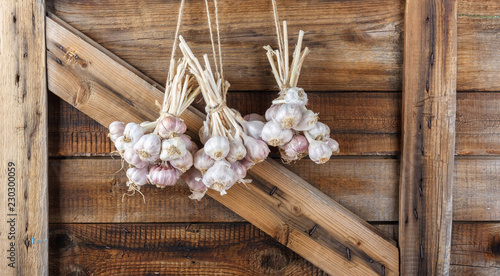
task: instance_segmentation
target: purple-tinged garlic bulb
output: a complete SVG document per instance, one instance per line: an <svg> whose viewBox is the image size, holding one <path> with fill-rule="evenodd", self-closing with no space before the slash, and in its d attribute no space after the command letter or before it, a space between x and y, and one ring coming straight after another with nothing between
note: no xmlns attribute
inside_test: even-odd
<svg viewBox="0 0 500 276"><path fill-rule="evenodd" d="M300 158L307 154L309 143L304 135L295 135L284 147L284 151L287 156L295 160Z"/></svg>
<svg viewBox="0 0 500 276"><path fill-rule="evenodd" d="M194 156L194 167L198 170L203 174L211 167L215 164L215 160L213 159L208 155L204 152L204 149L199 149Z"/></svg>
<svg viewBox="0 0 500 276"><path fill-rule="evenodd" d="M144 161L150 162L154 162L158 160L161 149L161 139L158 135L151 133L152 134L147 134L141 137L137 143L133 147L137 152L140 158Z"/></svg>
<svg viewBox="0 0 500 276"><path fill-rule="evenodd" d="M128 179L127 185L130 186L130 185L141 186L147 184L147 178L148 170L147 165L146 167L140 168L130 168L127 170L126 174L129 180Z"/></svg>
<svg viewBox="0 0 500 276"><path fill-rule="evenodd" d="M202 176L201 172L194 168L191 168L191 169L184 173L183 175L183 179L185 183L189 186L190 190L192 193L189 197L190 199L195 200L201 200L204 196L208 188L203 182L202 180L203 176Z"/></svg>
<svg viewBox="0 0 500 276"><path fill-rule="evenodd" d="M244 144L246 148L247 152L246 159L250 162L254 164L260 163L266 159L270 152L270 150L268 146L264 141L255 139L255 138L245 135L243 135Z"/></svg>
<svg viewBox="0 0 500 276"><path fill-rule="evenodd" d="M233 162L235 163L231 163L231 169L235 172L236 180L240 180L244 178L246 175L247 174L247 170L246 166L239 162Z"/></svg>
<svg viewBox="0 0 500 276"><path fill-rule="evenodd" d="M160 188L163 188L167 186L174 186L176 183L178 179L178 173L176 169L170 166L166 165L156 165L150 168L148 176L147 177L151 184L155 185Z"/></svg>
<svg viewBox="0 0 500 276"><path fill-rule="evenodd" d="M187 128L186 124L184 123L182 119L171 116L165 116L158 124L158 132L159 136L165 139L175 137L180 135L186 132Z"/></svg>
<svg viewBox="0 0 500 276"><path fill-rule="evenodd" d="M265 118L267 121L271 121L275 119L276 114L280 108L282 104L281 104L272 105L272 106L266 110L265 114Z"/></svg>
<svg viewBox="0 0 500 276"><path fill-rule="evenodd" d="M119 137L123 136L124 131L125 127L125 123L119 121L115 121L111 123L109 127L109 136L112 141L115 142Z"/></svg>
<svg viewBox="0 0 500 276"><path fill-rule="evenodd" d="M138 168L143 168L148 166L149 162L147 161L142 160L138 154L137 153L135 149L131 148L127 148L124 153L123 156L124 160L131 165Z"/></svg>
<svg viewBox="0 0 500 276"><path fill-rule="evenodd" d="M337 141L331 138L326 138L326 142L328 146L329 146L333 153L338 153L339 151L339 145Z"/></svg>
<svg viewBox="0 0 500 276"><path fill-rule="evenodd" d="M173 167L179 170L184 173L185 172L191 168L193 164L193 157L191 153L189 152L188 151L185 155L177 159L171 160L170 163Z"/></svg>

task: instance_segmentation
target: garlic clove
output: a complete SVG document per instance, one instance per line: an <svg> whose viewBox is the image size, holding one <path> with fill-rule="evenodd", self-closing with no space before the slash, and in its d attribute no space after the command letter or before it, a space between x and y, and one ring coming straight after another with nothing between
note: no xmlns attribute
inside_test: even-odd
<svg viewBox="0 0 500 276"><path fill-rule="evenodd" d="M190 190L192 193L189 197L190 199L195 200L201 200L204 196L208 188L203 182L202 180L202 176L201 172L194 168L192 168L183 174L183 179L185 183L189 186Z"/></svg>
<svg viewBox="0 0 500 276"><path fill-rule="evenodd" d="M151 133L152 134L147 134L141 137L137 143L133 147L136 151L140 158L144 161L150 162L154 162L158 160L161 149L161 139L158 135Z"/></svg>
<svg viewBox="0 0 500 276"><path fill-rule="evenodd" d="M241 140L236 140L236 139L230 142L230 149L228 154L225 158L230 162L235 162L242 159L247 155L247 151Z"/></svg>
<svg viewBox="0 0 500 276"><path fill-rule="evenodd" d="M267 121L265 117L259 114L255 113L250 113L252 114L245 115L244 118L245 121L258 121L266 123L265 122Z"/></svg>
<svg viewBox="0 0 500 276"><path fill-rule="evenodd" d="M287 90L286 93L284 97L284 101L289 104L304 106L307 104L308 100L307 95L303 89L298 87L294 87Z"/></svg>
<svg viewBox="0 0 500 276"><path fill-rule="evenodd" d="M296 127L300 122L302 118L302 114L303 112L300 106L291 104L284 104L280 106L280 107L277 111L274 117L273 121L279 124L280 127L284 129L290 129Z"/></svg>
<svg viewBox="0 0 500 276"><path fill-rule="evenodd" d="M211 167L215 164L215 160L213 159L204 152L204 149L200 149L195 153L194 158L194 167L198 170L203 174Z"/></svg>
<svg viewBox="0 0 500 276"><path fill-rule="evenodd" d="M332 150L329 145L325 142L322 141L310 140L310 144L309 147L308 152L310 159L316 163L317 164L323 164L327 162L330 158L332 154Z"/></svg>
<svg viewBox="0 0 500 276"><path fill-rule="evenodd" d="M294 128L294 130L301 131L306 131L312 129L318 121L318 114L313 112L312 110L305 110L302 115L302 118L298 125Z"/></svg>
<svg viewBox="0 0 500 276"><path fill-rule="evenodd" d="M184 156L187 152L186 146L183 140L179 137L175 137L170 139L166 139L162 141L162 147L160 157L161 160L165 161L169 161L180 158L180 157Z"/></svg>
<svg viewBox="0 0 500 276"><path fill-rule="evenodd" d="M135 167L139 168L143 168L148 166L149 162L147 161L143 161L137 153L135 149L131 148L127 148L124 153L123 156L124 160L129 164Z"/></svg>
<svg viewBox="0 0 500 276"><path fill-rule="evenodd" d="M149 174L147 176L151 184L155 185L158 187L163 188L167 186L173 186L177 183L178 177L177 172L175 168L169 166L159 165L155 165L149 170Z"/></svg>
<svg viewBox="0 0 500 276"><path fill-rule="evenodd" d="M266 121L269 121L274 120L275 117L277 112L281 106L283 104L281 104L272 105L272 106L266 110L265 117Z"/></svg>
<svg viewBox="0 0 500 276"><path fill-rule="evenodd" d="M263 127L261 136L263 141L272 146L281 146L286 144L287 143L292 139L293 135L293 131L290 129L282 129L277 123L273 121L269 121Z"/></svg>
<svg viewBox="0 0 500 276"><path fill-rule="evenodd" d="M189 152L187 152L183 157L176 159L170 161L170 164L175 168L179 170L183 173L190 169L192 167L193 163L193 157L191 153Z"/></svg>
<svg viewBox="0 0 500 276"><path fill-rule="evenodd" d="M329 146L333 153L338 153L339 151L339 145L337 141L331 138L326 138L326 142L328 146Z"/></svg>
<svg viewBox="0 0 500 276"><path fill-rule="evenodd" d="M329 138L330 134L330 129L328 126L321 122L317 122L314 126L314 127L307 131L314 140L322 141L326 141L326 138Z"/></svg>
<svg viewBox="0 0 500 276"><path fill-rule="evenodd" d="M147 184L147 178L148 170L147 165L146 167L140 168L129 168L126 173L127 176L129 180L127 184L129 184L127 185L133 184L137 186L142 186L146 184Z"/></svg>
<svg viewBox="0 0 500 276"><path fill-rule="evenodd" d="M123 141L126 147L133 147L144 134L144 130L143 129L139 124L133 123L128 123L125 127L123 135Z"/></svg>
<svg viewBox="0 0 500 276"><path fill-rule="evenodd" d="M256 164L261 162L266 159L270 152L270 150L268 146L264 141L255 139L255 138L245 135L244 137L243 135L244 144L247 151L247 155L245 159L249 159L247 161L252 162L250 163Z"/></svg>
<svg viewBox="0 0 500 276"><path fill-rule="evenodd" d="M187 130L187 126L186 125L183 121L182 119L174 117L175 116L165 116L158 124L158 134L164 139L178 136L182 134Z"/></svg>
<svg viewBox="0 0 500 276"><path fill-rule="evenodd" d="M230 149L230 144L228 138L223 136L213 136L205 143L204 148L205 153L215 160L221 160L225 158L228 154Z"/></svg>
<svg viewBox="0 0 500 276"><path fill-rule="evenodd" d="M207 171L203 176L203 181L207 187L220 192L221 196L222 195L226 194L226 190L233 186L237 180L235 172L231 168L230 163L224 160L219 160L209 169Z"/></svg>

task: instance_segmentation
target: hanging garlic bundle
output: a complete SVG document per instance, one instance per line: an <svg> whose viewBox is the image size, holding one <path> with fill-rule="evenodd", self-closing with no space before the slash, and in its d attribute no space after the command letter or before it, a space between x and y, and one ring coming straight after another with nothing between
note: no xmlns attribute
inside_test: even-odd
<svg viewBox="0 0 500 276"><path fill-rule="evenodd" d="M237 182L244 183L251 181L244 179L249 168L255 164L263 161L269 155L269 148L264 142L249 134L250 127L237 111L226 106L226 96L230 85L223 77L220 42L218 38L219 43L220 73L216 61L216 75L212 71L208 57L204 54L205 70L201 65L183 38L180 36L180 49L188 60L191 73L196 77L206 104L206 110L207 116L203 126L200 130L200 140L205 146L194 155L194 166L199 172L194 171L185 179L193 190L201 185L200 181L207 187L217 191L222 195ZM206 1L211 38L212 34L208 9L208 4ZM217 25L218 27L217 11L217 4L215 1ZM215 47L212 39L213 51L215 60ZM219 38L219 31L217 26L217 33ZM199 173L198 178L193 176ZM197 193L202 196L202 193Z"/></svg>
<svg viewBox="0 0 500 276"><path fill-rule="evenodd" d="M272 102L272 106L265 113L266 122L262 129L261 137L268 145L279 147L282 160L286 163L298 160L307 155L317 164L322 164L329 161L331 154L339 151L338 143L330 137L330 130L328 126L318 121L318 114L306 108L308 100L307 95L303 89L297 86L301 68L305 58L310 51L307 47L302 51L302 43L304 32L300 30L297 44L293 55L292 64L289 63L289 54L287 24L283 20L283 35L279 25L276 4L273 0L274 13L278 40L279 50L274 50L269 46L264 47L267 51L267 56L272 68L273 74L280 88L279 97ZM250 123L260 122L261 118L252 115L247 117Z"/></svg>
<svg viewBox="0 0 500 276"><path fill-rule="evenodd" d="M141 186L149 183L161 188L175 185L180 175L188 171L193 166L193 155L199 150L197 146L186 133L187 128L180 116L199 94L200 90L194 77L188 74L188 59L182 58L178 60L174 60L174 54L177 47L177 39L175 39L173 47L163 104L160 111L160 115L155 122L144 122L140 124L131 122L127 124L117 121L110 124L109 129L109 136L114 143L117 150L130 167L127 172L129 191L139 190ZM179 17L175 37L178 35L184 4L183 0L179 12Z"/></svg>

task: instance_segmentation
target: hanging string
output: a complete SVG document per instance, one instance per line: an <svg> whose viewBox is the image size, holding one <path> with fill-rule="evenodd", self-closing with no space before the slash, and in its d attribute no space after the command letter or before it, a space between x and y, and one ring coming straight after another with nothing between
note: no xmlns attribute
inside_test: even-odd
<svg viewBox="0 0 500 276"><path fill-rule="evenodd" d="M169 72L168 74L166 87L172 82L173 78L173 71L175 64L174 60L175 54L177 48L178 40L179 33L182 20L182 17L185 4L185 0L181 0L181 3L179 9L177 24L175 34L173 46L171 55Z"/></svg>
<svg viewBox="0 0 500 276"><path fill-rule="evenodd" d="M211 16L210 16L208 0L205 0L207 16L209 29L211 42L212 46L213 56L217 74L219 74L218 66L214 40L213 37L213 33L211 23Z"/></svg>

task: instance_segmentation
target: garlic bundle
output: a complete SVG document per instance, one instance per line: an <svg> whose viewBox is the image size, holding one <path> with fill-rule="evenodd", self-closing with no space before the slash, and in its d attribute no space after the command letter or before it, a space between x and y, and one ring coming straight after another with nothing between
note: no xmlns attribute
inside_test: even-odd
<svg viewBox="0 0 500 276"><path fill-rule="evenodd" d="M204 55L205 68L204 70L182 37L180 37L180 48L188 61L191 73L196 77L206 104L207 116L203 126L200 130L200 140L205 146L195 153L193 163L195 169L190 170L184 179L193 192L191 199L200 199L206 191L201 186L201 182L208 188L219 191L221 195L225 195L227 190L237 183L247 183L251 180L245 180L247 171L251 166L264 160L269 155L269 147L259 138L265 123L260 121L256 123L246 122L237 111L226 106L226 97L230 84L224 80L223 74L216 69L216 74L213 73L207 55ZM222 64L220 66L222 72Z"/></svg>
<svg viewBox="0 0 500 276"><path fill-rule="evenodd" d="M278 37L279 50L274 50L269 46L264 47L267 51L267 56L272 68L273 74L280 88L279 97L274 100L271 107L266 111L265 116L266 121L260 136L268 145L279 147L283 162L288 163L299 160L309 154L311 160L318 164L322 164L328 161L331 155L339 151L338 143L330 137L330 130L328 126L318 121L318 114L306 108L308 100L306 92L301 88L297 87L298 79L303 62L310 50L306 47L302 50L302 43L304 32L300 30L291 65L289 61L287 27L286 21L283 21L283 36L278 22L276 6L273 0L275 12L276 26ZM249 123L260 122L260 117L248 116Z"/></svg>
<svg viewBox="0 0 500 276"><path fill-rule="evenodd" d="M148 183L155 185L161 188L175 185L179 177L193 166L193 156L199 148L185 133L187 129L186 124L179 117L183 112L194 100L200 92L200 88L196 86L196 80L187 71L188 61L185 57L176 61L171 59L170 67L164 99L159 118L153 122L134 123L112 122L109 127L110 132L109 136L114 143L118 152L129 165L127 172L129 190L133 191Z"/></svg>

